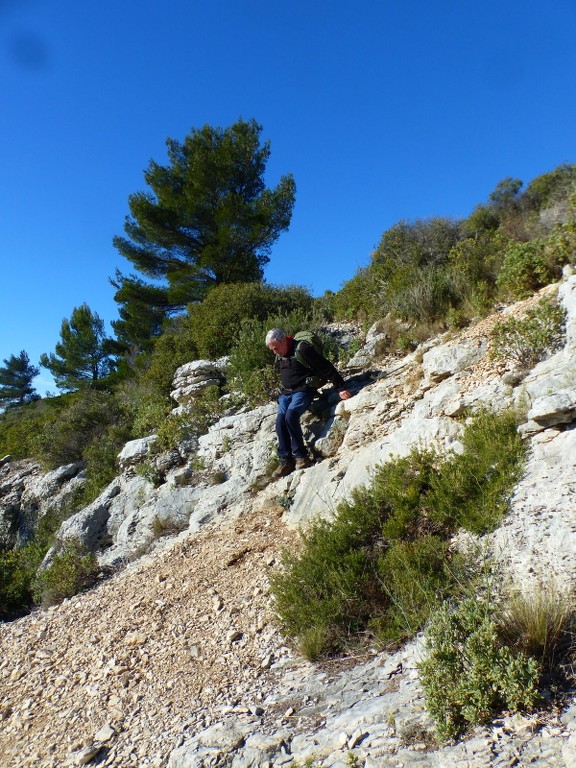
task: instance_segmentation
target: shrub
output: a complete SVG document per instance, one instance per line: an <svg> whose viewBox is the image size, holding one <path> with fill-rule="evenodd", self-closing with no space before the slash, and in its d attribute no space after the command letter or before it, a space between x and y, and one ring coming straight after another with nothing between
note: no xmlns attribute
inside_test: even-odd
<svg viewBox="0 0 576 768"><path fill-rule="evenodd" d="M527 448L518 433L514 415L510 412L495 414L488 411L480 411L470 421L461 437L462 453L450 455L431 482L431 489L426 500L431 521L446 528L454 530L460 527L477 534L487 533L497 527L508 507L510 491L521 477Z"/></svg>
<svg viewBox="0 0 576 768"><path fill-rule="evenodd" d="M201 304L189 305L187 319L183 321L198 352L199 357L214 359L229 354L234 344L242 320L263 320L272 315L284 315L297 311L308 315L312 311L313 300L308 290L300 286L276 286L259 283L227 283L214 287Z"/></svg>
<svg viewBox="0 0 576 768"><path fill-rule="evenodd" d="M130 437L129 427L122 425L110 425L105 432L94 439L84 449L82 455L86 465L86 476L80 496L77 501L79 509L91 503L114 478L118 473L117 455Z"/></svg>
<svg viewBox="0 0 576 768"><path fill-rule="evenodd" d="M87 389L47 401L47 418L43 430L37 437L35 456L49 469L83 459L83 452L88 445L102 438L110 426L116 424L118 419L118 406L112 394Z"/></svg>
<svg viewBox="0 0 576 768"><path fill-rule="evenodd" d="M33 582L36 571L42 559L44 552L34 543L30 543L21 548L4 551L0 551L0 619L4 620L13 618L27 612L33 604Z"/></svg>
<svg viewBox="0 0 576 768"><path fill-rule="evenodd" d="M522 370L528 370L557 350L562 346L565 336L566 310L550 297L543 297L534 308L528 310L524 316L520 318L511 317L495 326L490 337L491 345L490 354L495 360L512 361Z"/></svg>
<svg viewBox="0 0 576 768"><path fill-rule="evenodd" d="M375 565L369 553L361 546L364 542L368 545L371 538L367 533L366 519L355 522L353 516L341 515L335 526L320 520L303 535L304 549L299 555L285 551L282 560L282 570L270 577L276 610L286 630L299 638L302 652L313 658L340 648L345 638L365 628L374 608L373 601L382 602L381 590L375 577Z"/></svg>
<svg viewBox="0 0 576 768"><path fill-rule="evenodd" d="M381 306L378 306L376 289L378 285L377 270L371 265L367 267L360 268L354 276L343 284L340 290L331 297L331 304L336 321L357 321L367 328L380 316L386 313Z"/></svg>
<svg viewBox="0 0 576 768"><path fill-rule="evenodd" d="M450 270L442 267L434 266L410 269L410 277L405 279L402 286L398 287L389 299L389 307L397 316L404 320L421 323L431 323L445 318L449 310L460 303L460 298L458 294L458 286Z"/></svg>
<svg viewBox="0 0 576 768"><path fill-rule="evenodd" d="M422 627L435 609L448 594L454 594L457 585L463 581L466 570L466 563L463 557L457 555L451 556L449 543L436 536L425 536L414 541L398 541L393 543L379 561L378 568L384 591L388 600L388 606L383 618L371 624L380 640L397 640L410 637Z"/></svg>
<svg viewBox="0 0 576 768"><path fill-rule="evenodd" d="M354 636L369 630L385 641L405 638L422 627L441 599L462 593L463 585L473 583L476 576L474 563L451 552L448 542L459 525L477 533L493 529L506 509L511 488L519 477L525 449L510 415L481 413L472 419L462 435L463 452L443 460L433 452L413 450L407 457L394 459L375 469L370 486L354 489L349 500L338 505L332 519L316 521L303 534L300 552L284 552L281 570L271 578L276 611L286 631L297 637L303 652L315 656L336 651L354 640Z"/></svg>
<svg viewBox="0 0 576 768"><path fill-rule="evenodd" d="M443 741L458 738L469 725L486 723L496 714L505 709L513 712L534 707L538 697L537 688L539 676L537 661L500 643L496 625L492 617L492 607L486 599L466 599L454 610L446 603L434 614L427 631L428 657L418 665L428 709L435 722L439 739Z"/></svg>
<svg viewBox="0 0 576 768"><path fill-rule="evenodd" d="M38 435L42 434L51 420L51 407L54 401L58 401L59 397L54 399L41 400L8 410L0 414L0 456L9 454L15 459L31 458L36 455Z"/></svg>
<svg viewBox="0 0 576 768"><path fill-rule="evenodd" d="M467 237L459 241L451 250L449 254L449 262L452 268L463 277L468 286L468 293L472 293L479 282L483 282L490 287L490 294L494 294L496 281L506 250L510 245L511 241L499 232L493 231L483 231L473 237Z"/></svg>
<svg viewBox="0 0 576 768"><path fill-rule="evenodd" d="M79 541L70 539L66 541L62 550L55 555L50 565L36 575L33 586L34 600L44 608L57 604L66 598L71 597L94 583L99 571L96 558L93 553L85 553Z"/></svg>
<svg viewBox="0 0 576 768"><path fill-rule="evenodd" d="M558 279L561 273L560 268L550 258L541 241L534 240L529 242L516 243L509 247L505 253L501 269L497 278L497 284L500 291L505 298L520 299L528 297L543 287Z"/></svg>
<svg viewBox="0 0 576 768"><path fill-rule="evenodd" d="M303 652L316 655L336 650L370 625L382 636L398 638L405 635L405 623L399 622L388 632L384 631L391 599L401 595L402 576L395 582L384 573L385 553L393 539L414 538L427 529L420 517L421 495L428 485L433 454L414 451L410 456L387 463L376 470L370 487L354 489L350 501L339 504L332 521L317 520L302 535L303 548L300 553L284 552L283 569L272 577L272 586L277 612L288 632L297 636ZM421 562L429 554L432 569L437 568L437 558L423 544L406 549L403 559L408 568L426 570ZM387 557L402 559L399 548Z"/></svg>

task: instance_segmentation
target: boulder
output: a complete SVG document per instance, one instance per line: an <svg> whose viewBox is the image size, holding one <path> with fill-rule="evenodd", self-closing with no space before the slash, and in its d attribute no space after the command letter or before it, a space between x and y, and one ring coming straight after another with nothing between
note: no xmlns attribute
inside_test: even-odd
<svg viewBox="0 0 576 768"><path fill-rule="evenodd" d="M146 437L130 441L126 443L122 450L118 455L118 461L121 472L135 465L140 464L148 459L152 447L157 439L156 435L151 435Z"/></svg>
<svg viewBox="0 0 576 768"><path fill-rule="evenodd" d="M207 360L196 360L179 367L175 373L171 397L180 405L188 405L206 388L210 386L219 386L223 383L224 377L222 370L222 363L215 362Z"/></svg>

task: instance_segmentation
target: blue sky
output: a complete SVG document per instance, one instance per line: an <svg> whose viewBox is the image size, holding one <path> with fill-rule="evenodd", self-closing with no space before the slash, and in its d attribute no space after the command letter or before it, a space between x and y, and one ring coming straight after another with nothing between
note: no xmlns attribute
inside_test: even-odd
<svg viewBox="0 0 576 768"><path fill-rule="evenodd" d="M117 268L128 273L131 267L112 246L113 235L122 234L130 193L147 189L142 175L151 159L164 163L166 137L182 140L190 130L206 124L228 126L240 117L257 119L272 147L266 180L273 186L288 171L296 177L297 197L291 227L274 246L265 276L269 282L304 284L316 295L337 289L368 261L383 232L399 220L435 216L465 217L507 175L527 181L566 162L576 162L576 45L576 4L571 0L486 0L482 3L457 0L347 0L72 0L0 0L0 361L25 348L34 364L59 341L61 321L84 301L109 324L118 314L109 280ZM45 370L34 383L41 394L51 383Z"/></svg>

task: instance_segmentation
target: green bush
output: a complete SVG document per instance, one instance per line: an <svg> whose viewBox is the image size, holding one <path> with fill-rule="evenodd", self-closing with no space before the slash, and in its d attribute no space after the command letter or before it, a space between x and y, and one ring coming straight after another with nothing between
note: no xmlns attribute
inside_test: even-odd
<svg viewBox="0 0 576 768"><path fill-rule="evenodd" d="M534 308L528 310L524 316L519 318L511 317L495 326L490 337L491 345L490 355L496 360L513 361L521 370L528 370L554 352L561 348L565 338L565 332L566 310L550 297L543 297Z"/></svg>
<svg viewBox="0 0 576 768"><path fill-rule="evenodd" d="M283 316L297 311L309 316L313 307L313 300L308 290L300 286L276 286L259 283L230 283L219 285L212 289L202 303L188 306L188 318L184 322L200 358L216 359L230 353L243 320L264 320L269 316Z"/></svg>
<svg viewBox="0 0 576 768"><path fill-rule="evenodd" d="M535 240L527 242L514 244L506 250L501 268L497 278L497 284L500 292L505 298L520 299L528 297L543 287L559 279L561 272L560 266L550 258L550 253L544 247L542 241Z"/></svg>
<svg viewBox="0 0 576 768"><path fill-rule="evenodd" d="M354 489L350 501L339 504L332 520L315 522L302 535L303 547L301 553L284 552L283 569L272 577L272 587L277 612L288 632L298 637L302 651L314 656L334 651L351 641L354 634L363 631L371 624L380 636L399 638L405 635L405 623L397 622L398 632L384 630L391 601L401 590L400 581L393 584L383 571L389 541L417 538L419 529L427 530L420 516L422 494L428 486L434 454L415 452L408 457L389 462L376 470L369 488ZM413 558L406 554L405 561L414 571L420 550L416 545Z"/></svg>
<svg viewBox="0 0 576 768"><path fill-rule="evenodd" d="M157 441L154 449L161 450L166 450L177 447L179 443L186 439L195 438L207 433L210 426L217 421L222 414L223 409L219 387L214 385L205 388L182 413L174 414L169 413L157 427Z"/></svg>
<svg viewBox="0 0 576 768"><path fill-rule="evenodd" d="M55 555L50 565L36 575L33 585L33 591L35 602L43 607L48 607L74 595L93 584L99 573L96 557L93 553L85 553L80 543L76 540L71 539L66 541L61 551Z"/></svg>
<svg viewBox="0 0 576 768"><path fill-rule="evenodd" d="M0 619L5 620L13 618L27 612L32 606L34 602L33 593L33 583L36 571L42 559L44 552L36 543L30 543L22 548L0 551Z"/></svg>
<svg viewBox="0 0 576 768"><path fill-rule="evenodd" d="M495 529L508 509L510 491L522 475L527 448L518 433L514 413L504 412L496 415L488 411L481 411L472 417L461 438L462 453L450 455L431 482L431 488L426 500L428 507L430 520L435 524L454 530L461 527L473 533L481 534Z"/></svg>
<svg viewBox="0 0 576 768"><path fill-rule="evenodd" d="M501 267L505 252L511 241L499 232L493 231L482 231L473 237L467 237L459 241L451 250L449 254L449 262L453 282L456 287L458 298L458 307L470 319L476 316L486 314L492 306L496 292L496 279Z"/></svg>
<svg viewBox="0 0 576 768"><path fill-rule="evenodd" d="M427 630L428 657L418 665L428 711L434 719L439 740L445 741L457 738L471 725L487 723L491 718L504 709L512 712L533 708L538 698L539 666L535 660L513 650L500 642L491 606L486 599L466 599L454 610L446 603L434 613Z"/></svg>
<svg viewBox="0 0 576 768"><path fill-rule="evenodd" d="M58 408L57 404L61 402L60 396L41 400L8 410L0 414L0 455L4 456L9 454L15 459L31 458L36 456L38 451L38 436L44 433L54 421L54 410Z"/></svg>
<svg viewBox="0 0 576 768"><path fill-rule="evenodd" d="M450 270L443 267L432 266L410 269L410 278L405 278L402 286L398 286L389 299L389 307L392 312L403 320L429 324L445 318L451 308L459 305L458 283L453 278L453 274Z"/></svg>
<svg viewBox="0 0 576 768"><path fill-rule="evenodd" d="M87 389L47 400L47 417L43 430L37 437L34 455L49 469L83 459L84 449L93 442L102 438L109 427L117 422L118 416L117 403L111 393Z"/></svg>
<svg viewBox="0 0 576 768"><path fill-rule="evenodd" d="M304 536L304 550L299 556L286 551L283 556L282 571L273 575L271 581L276 610L286 630L299 639L301 650L311 658L337 650L351 635L364 629L375 609L375 605L383 602L382 593L377 580L373 558L359 543L368 539L360 526L354 531L351 520L345 521L341 519L333 526L325 522L317 522Z"/></svg>
<svg viewBox="0 0 576 768"><path fill-rule="evenodd" d="M376 621L371 621L371 627L381 641L396 640L411 637L423 626L429 617L446 596L457 592L460 584L466 581L470 571L464 557L450 554L450 543L437 536L427 535L412 541L395 541L377 563L380 577L388 603L384 616Z"/></svg>
<svg viewBox="0 0 576 768"><path fill-rule="evenodd" d="M118 455L122 448L131 436L127 426L121 425L110 425L103 434L96 437L84 448L82 455L83 459L86 463L86 476L78 502L78 510L91 503L118 474L119 470L117 460Z"/></svg>
<svg viewBox="0 0 576 768"><path fill-rule="evenodd" d="M511 488L520 477L525 448L519 437L511 414L493 414L481 412L471 419L462 435L462 453L450 455L443 460L433 452L413 450L409 456L392 460L374 470L370 486L354 489L349 500L338 505L332 519L313 522L303 534L300 552L284 552L281 570L271 580L276 611L286 631L297 637L303 652L315 656L336 651L355 640L354 636L369 630L385 641L402 639L422 627L439 601L449 595L457 595L476 578L474 564L450 551L449 543L454 532L460 527L478 533L494 529L506 509Z"/></svg>
<svg viewBox="0 0 576 768"><path fill-rule="evenodd" d="M371 265L360 269L351 279L343 283L342 287L331 298L331 304L335 320L340 321L357 321L367 329L376 319L386 314L379 305L377 288L379 283L377 270Z"/></svg>

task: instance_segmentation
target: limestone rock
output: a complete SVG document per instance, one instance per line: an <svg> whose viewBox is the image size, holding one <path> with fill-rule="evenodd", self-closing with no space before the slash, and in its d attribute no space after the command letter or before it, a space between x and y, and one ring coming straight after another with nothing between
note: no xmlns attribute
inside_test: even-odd
<svg viewBox="0 0 576 768"><path fill-rule="evenodd" d="M170 396L180 405L187 405L208 386L220 386L224 378L222 370L223 365L207 360L195 360L178 368L175 374L173 382L173 389Z"/></svg>
<svg viewBox="0 0 576 768"><path fill-rule="evenodd" d="M156 440L156 435L152 435L127 442L118 456L118 462L121 470L123 471L130 467L144 462L149 456L151 450Z"/></svg>
<svg viewBox="0 0 576 768"><path fill-rule="evenodd" d="M488 344L484 341L466 340L466 342L445 344L434 348L424 353L422 364L425 376L434 381L439 381L467 368L481 359L486 352Z"/></svg>

